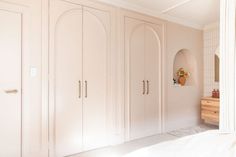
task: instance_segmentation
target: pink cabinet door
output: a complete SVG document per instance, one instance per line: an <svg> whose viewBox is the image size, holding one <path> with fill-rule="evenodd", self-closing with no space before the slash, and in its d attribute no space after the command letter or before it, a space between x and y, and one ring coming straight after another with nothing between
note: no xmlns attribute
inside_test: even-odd
<svg viewBox="0 0 236 157"><path fill-rule="evenodd" d="M8 8L3 9L0 7L0 40L0 71L1 75L0 80L0 124L1 127L0 132L0 148L1 146L0 156L9 157L21 157L21 120L22 114L21 85L21 75L22 67L21 63L22 51L22 14L13 11L7 10Z"/></svg>

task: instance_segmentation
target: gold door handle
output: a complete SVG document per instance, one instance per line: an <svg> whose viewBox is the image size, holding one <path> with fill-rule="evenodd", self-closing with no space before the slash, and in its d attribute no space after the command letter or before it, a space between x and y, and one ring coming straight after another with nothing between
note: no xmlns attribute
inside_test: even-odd
<svg viewBox="0 0 236 157"><path fill-rule="evenodd" d="M87 81L85 81L85 98L89 97L88 96L88 91L87 87L88 85Z"/></svg>
<svg viewBox="0 0 236 157"><path fill-rule="evenodd" d="M149 81L147 79L147 96L149 93Z"/></svg>
<svg viewBox="0 0 236 157"><path fill-rule="evenodd" d="M142 93L144 96L145 92L145 81L143 79L143 93Z"/></svg>
<svg viewBox="0 0 236 157"><path fill-rule="evenodd" d="M79 81L79 98L81 98L81 81Z"/></svg>
<svg viewBox="0 0 236 157"><path fill-rule="evenodd" d="M8 94L14 94L18 93L18 90L16 89L12 89L14 90L5 90L5 93Z"/></svg>

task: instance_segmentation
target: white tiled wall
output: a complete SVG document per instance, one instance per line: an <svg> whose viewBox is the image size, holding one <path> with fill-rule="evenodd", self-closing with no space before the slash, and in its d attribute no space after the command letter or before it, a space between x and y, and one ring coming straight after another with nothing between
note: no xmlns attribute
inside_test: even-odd
<svg viewBox="0 0 236 157"><path fill-rule="evenodd" d="M219 47L219 28L217 24L216 24L205 28L204 31L204 96L210 96L213 89L219 89L219 83L215 82L214 79L214 56L216 51Z"/></svg>

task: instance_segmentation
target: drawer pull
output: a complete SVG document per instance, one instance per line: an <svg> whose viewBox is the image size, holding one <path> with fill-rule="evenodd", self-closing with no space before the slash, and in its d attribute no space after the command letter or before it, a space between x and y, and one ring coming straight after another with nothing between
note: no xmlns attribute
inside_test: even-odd
<svg viewBox="0 0 236 157"><path fill-rule="evenodd" d="M5 90L5 93L8 94L14 94L18 93L18 90L17 89L14 89L10 90Z"/></svg>

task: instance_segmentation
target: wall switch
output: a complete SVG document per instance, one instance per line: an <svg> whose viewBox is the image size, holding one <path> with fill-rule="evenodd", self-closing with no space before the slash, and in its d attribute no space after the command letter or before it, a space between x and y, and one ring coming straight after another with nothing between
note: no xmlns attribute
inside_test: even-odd
<svg viewBox="0 0 236 157"><path fill-rule="evenodd" d="M30 76L32 77L36 77L37 75L37 68L33 67L31 67L30 70Z"/></svg>

